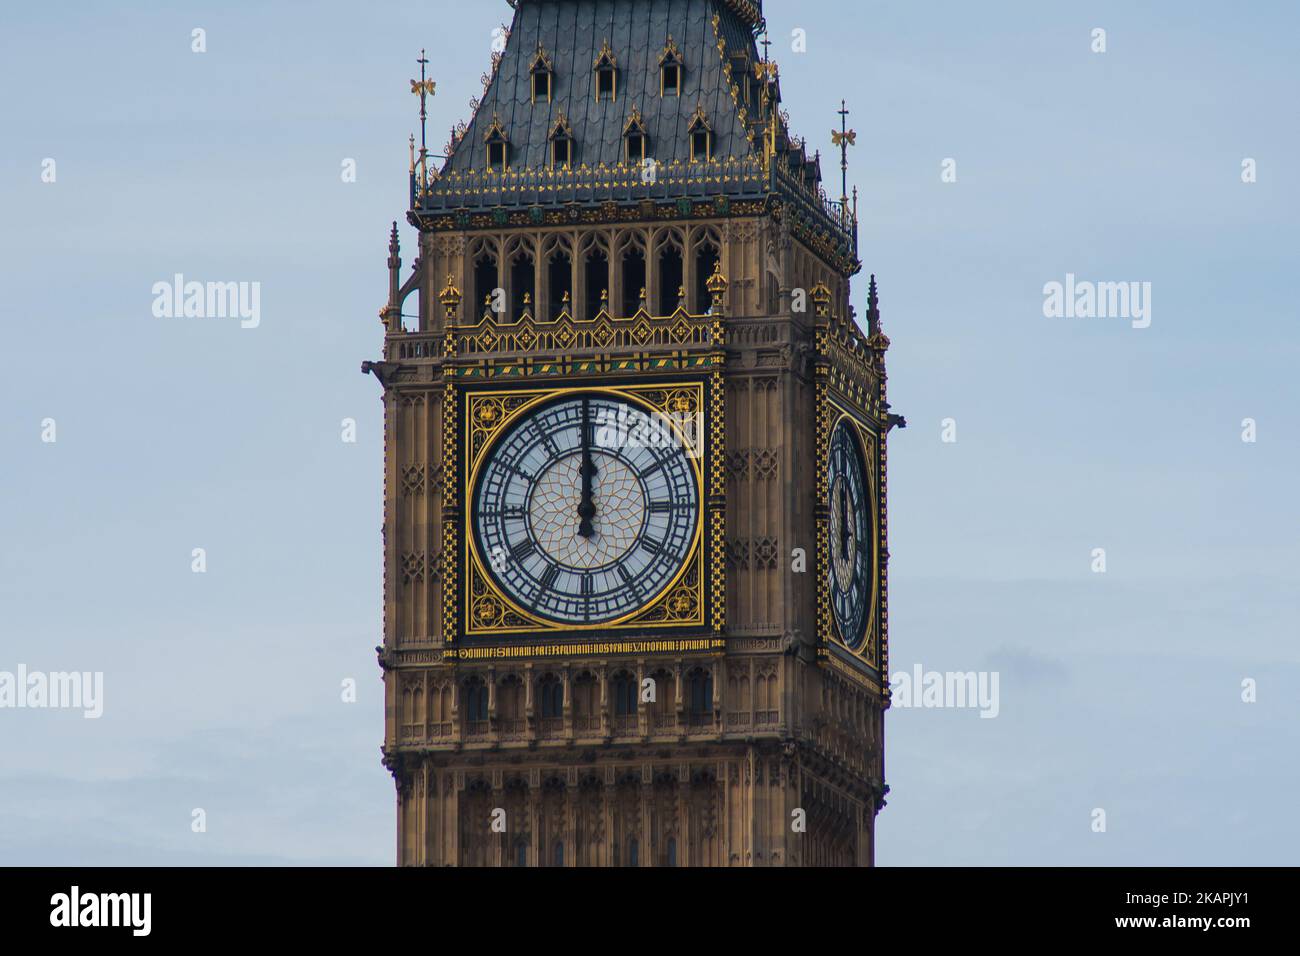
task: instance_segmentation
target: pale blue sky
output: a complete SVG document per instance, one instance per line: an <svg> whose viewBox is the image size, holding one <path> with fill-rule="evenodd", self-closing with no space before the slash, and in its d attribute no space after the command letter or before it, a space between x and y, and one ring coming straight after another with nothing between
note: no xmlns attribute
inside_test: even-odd
<svg viewBox="0 0 1300 956"><path fill-rule="evenodd" d="M1297 11L1288 3L768 2L768 15L794 129L826 152L842 95L852 108L863 261L880 279L893 405L911 424L890 440L892 661L896 668L1000 671L1001 714L894 709L887 718L889 805L879 818L879 863L1296 864L1300 723L1297 317ZM0 402L0 669L104 670L105 714L98 722L59 712L0 710L0 863L392 862L393 784L378 762L383 710L373 647L379 642L381 440L378 386L357 367L379 353L388 224L406 207L406 135L416 127L408 80L425 45L439 89L429 124L436 147L476 93L506 0L416 3L140 3L7 6L0 21L0 239L6 316ZM150 286L178 271L195 278L262 282L261 325L152 317ZM1153 324L1043 318L1042 285L1066 276L1152 282ZM358 680L359 703L339 703L342 678ZM339 441L341 418L358 419L358 443ZM207 548L208 574L189 572L193 547ZM190 53L191 28L206 28L208 53ZM208 833L190 832L191 808L208 810ZM1092 548L1107 549L1108 573L1090 573ZM1094 26L1108 30L1108 53L1089 51ZM1244 156L1258 160L1258 183L1239 181ZM1090 832L1092 808L1107 809L1108 833ZM940 442L940 421L957 419L958 443ZM1259 681L1258 703L1239 701L1245 677ZM1239 440L1244 417L1258 420L1258 443ZM793 28L807 30L808 53L789 51ZM958 182L939 182L944 158L957 159ZM45 417L57 419L58 443L39 441ZM343 159L357 160L359 182L340 182ZM40 182L43 158L57 160L57 183Z"/></svg>

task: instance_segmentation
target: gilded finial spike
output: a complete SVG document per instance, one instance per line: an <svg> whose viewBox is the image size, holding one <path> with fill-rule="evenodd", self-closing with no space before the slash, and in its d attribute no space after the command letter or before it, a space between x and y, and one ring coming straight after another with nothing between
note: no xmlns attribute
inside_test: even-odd
<svg viewBox="0 0 1300 956"><path fill-rule="evenodd" d="M714 271L707 281L706 287L710 294L716 297L726 291L728 287L728 281L721 271L721 264L720 260L715 263Z"/></svg>
<svg viewBox="0 0 1300 956"><path fill-rule="evenodd" d="M453 274L448 274L445 285L440 295L440 301L449 311L458 306L461 299L461 294L455 283Z"/></svg>

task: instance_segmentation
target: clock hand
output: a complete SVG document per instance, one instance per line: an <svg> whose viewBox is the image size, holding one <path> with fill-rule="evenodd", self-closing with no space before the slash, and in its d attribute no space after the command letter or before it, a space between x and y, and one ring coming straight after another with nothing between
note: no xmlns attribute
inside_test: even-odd
<svg viewBox="0 0 1300 956"><path fill-rule="evenodd" d="M848 558L848 547L851 536L849 525L848 495L846 486L840 485L840 549L842 558Z"/></svg>
<svg viewBox="0 0 1300 956"><path fill-rule="evenodd" d="M591 453L590 410L589 400L584 399L582 410L581 440L582 462L580 467L581 485L581 496L577 511L580 521L578 535L591 540L595 535L592 520L597 512L593 500L593 480L597 472Z"/></svg>

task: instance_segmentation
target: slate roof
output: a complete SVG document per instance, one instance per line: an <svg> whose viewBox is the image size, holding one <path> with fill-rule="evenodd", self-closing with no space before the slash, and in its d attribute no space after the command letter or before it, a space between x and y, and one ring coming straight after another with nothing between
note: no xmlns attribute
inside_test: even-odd
<svg viewBox="0 0 1300 956"><path fill-rule="evenodd" d="M546 168L550 155L549 134L562 112L573 130L573 166L623 163L623 132L633 108L638 108L648 136L647 154L661 162L690 160L688 129L697 107L702 107L713 132L712 156L721 159L761 154L761 145L752 145L739 116L739 106L733 102L717 45L719 35L725 38L728 57L744 50L752 62L760 60L746 9L762 8L742 0L518 0L507 45L493 78L465 134L442 170L461 172L486 167L485 136L496 117L509 138L509 166L513 170ZM671 35L685 62L681 96L660 96L659 59ZM593 64L606 39L617 63L617 100L596 102ZM532 102L530 68L540 43L554 68L551 102ZM715 14L719 17L717 34L712 23Z"/></svg>

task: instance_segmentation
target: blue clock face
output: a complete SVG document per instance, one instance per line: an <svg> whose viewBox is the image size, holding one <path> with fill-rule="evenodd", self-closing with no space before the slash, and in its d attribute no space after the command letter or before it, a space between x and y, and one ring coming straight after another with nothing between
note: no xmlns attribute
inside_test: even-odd
<svg viewBox="0 0 1300 956"><path fill-rule="evenodd" d="M871 594L874 540L871 516L873 512L862 450L854 429L847 421L840 421L832 435L828 468L829 504L830 509L828 571L834 621L842 641L853 650L860 647L866 635Z"/></svg>
<svg viewBox="0 0 1300 956"><path fill-rule="evenodd" d="M693 461L680 437L643 408L619 396L593 393L559 399L524 414L488 451L473 493L473 523L477 547L496 584L521 608L537 617L563 624L593 625L615 621L648 605L676 579L688 559L699 521L700 497Z"/></svg>

